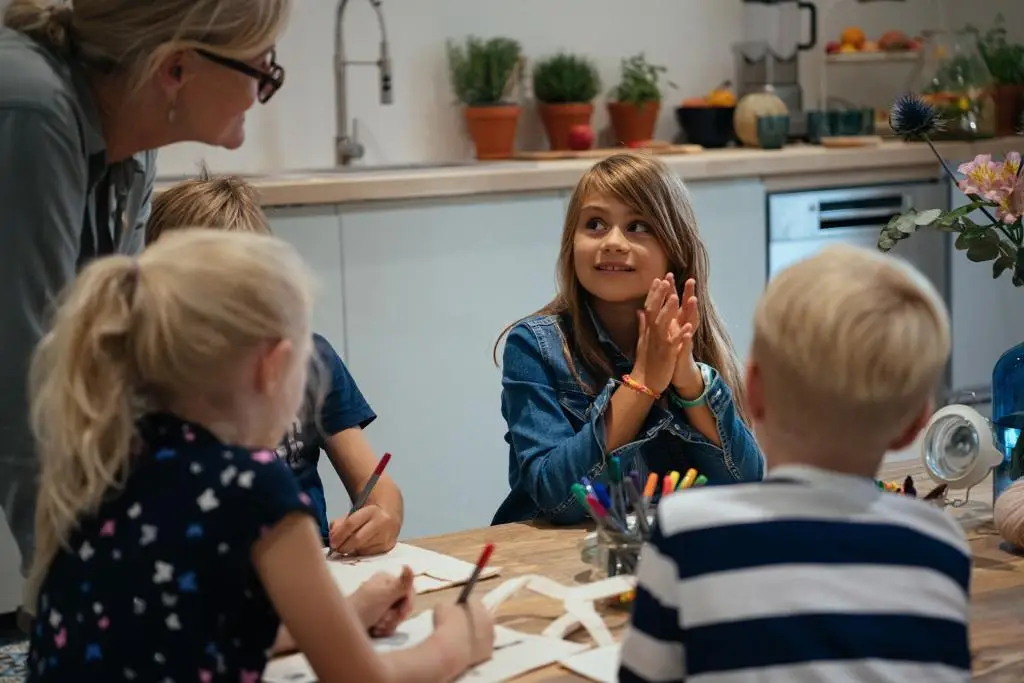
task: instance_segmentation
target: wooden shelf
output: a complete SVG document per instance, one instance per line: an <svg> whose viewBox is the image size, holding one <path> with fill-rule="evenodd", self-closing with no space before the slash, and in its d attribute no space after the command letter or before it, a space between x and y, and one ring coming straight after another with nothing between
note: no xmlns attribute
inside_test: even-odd
<svg viewBox="0 0 1024 683"><path fill-rule="evenodd" d="M860 52L827 54L825 60L827 64L867 64L901 62L910 63L919 61L922 55L921 51L906 51L904 52Z"/></svg>

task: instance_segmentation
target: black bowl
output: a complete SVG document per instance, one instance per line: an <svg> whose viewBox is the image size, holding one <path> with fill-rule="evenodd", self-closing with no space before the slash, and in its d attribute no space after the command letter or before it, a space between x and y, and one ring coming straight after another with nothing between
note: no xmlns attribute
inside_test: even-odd
<svg viewBox="0 0 1024 683"><path fill-rule="evenodd" d="M688 143L701 145L706 148L719 148L727 146L735 137L733 122L735 107L684 107L676 107L676 117Z"/></svg>

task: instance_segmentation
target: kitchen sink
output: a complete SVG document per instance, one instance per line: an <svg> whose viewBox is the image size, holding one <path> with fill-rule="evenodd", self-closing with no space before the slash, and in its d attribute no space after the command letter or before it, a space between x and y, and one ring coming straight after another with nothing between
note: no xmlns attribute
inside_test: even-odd
<svg viewBox="0 0 1024 683"><path fill-rule="evenodd" d="M424 171L451 168L463 168L476 166L515 165L523 166L523 162L512 161L496 162L480 162L468 160L467 161L430 162L378 165L356 165L327 168L293 169L278 172L248 173L239 174L244 178L250 180L273 179L318 178L342 175L391 173L407 171ZM161 175L156 179L160 183L175 183L194 178L194 174L176 174L174 175Z"/></svg>

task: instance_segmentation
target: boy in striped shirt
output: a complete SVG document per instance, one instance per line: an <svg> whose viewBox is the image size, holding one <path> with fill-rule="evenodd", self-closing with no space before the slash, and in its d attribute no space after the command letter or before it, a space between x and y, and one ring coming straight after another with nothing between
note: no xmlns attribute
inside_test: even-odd
<svg viewBox="0 0 1024 683"><path fill-rule="evenodd" d="M756 310L754 340L746 377L749 413L770 470L764 482L689 490L660 503L654 534L641 559L632 623L623 643L619 680L702 683L965 683L971 679L968 627L971 554L962 530L950 516L924 502L879 490L873 480L886 452L910 446L926 422L950 352L949 318L935 290L914 270L896 259L863 248L830 247L782 272L770 282Z"/></svg>

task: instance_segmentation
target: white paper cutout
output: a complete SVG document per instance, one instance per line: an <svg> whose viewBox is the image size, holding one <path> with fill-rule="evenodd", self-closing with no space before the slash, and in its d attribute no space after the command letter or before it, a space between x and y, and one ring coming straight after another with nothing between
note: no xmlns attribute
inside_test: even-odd
<svg viewBox="0 0 1024 683"><path fill-rule="evenodd" d="M573 655L560 661L561 665L580 676L597 683L616 683L618 676L618 672L621 650L621 646L617 644L591 650Z"/></svg>
<svg viewBox="0 0 1024 683"><path fill-rule="evenodd" d="M609 646L616 642L593 604L598 600L613 598L635 589L636 582L634 576L617 576L581 586L567 587L541 575L527 575L508 580L488 593L482 600L486 607L493 612L503 603L520 591L525 589L552 599L562 601L565 613L546 628L542 636L562 639L580 627L584 628L598 646Z"/></svg>
<svg viewBox="0 0 1024 683"><path fill-rule="evenodd" d="M635 588L635 577L619 576L580 586L566 586L542 575L527 575L508 580L490 591L481 600L493 614L506 601L525 589L563 603L565 613L549 625L541 635L531 635L501 626L495 626L495 650L492 659L475 667L457 680L478 683L499 683L557 662L567 666L575 665L577 656L591 649L592 645L564 640L565 636L581 627L585 629L598 647L596 653L611 649L615 651L614 663L609 665L607 653L583 660L580 666L599 673L611 665L611 678L593 678L598 681L613 681L618 665L618 646L595 607L595 601L617 597ZM433 611L426 611L400 625L393 636L374 640L374 650L386 652L414 647L427 639L433 631ZM317 683L314 673L302 654L270 660L264 673L263 683ZM374 566L373 572L389 570L390 565L363 560L343 567ZM414 555L403 550L397 570L404 564L417 561ZM351 582L352 574L343 579ZM441 555L444 559L460 561Z"/></svg>
<svg viewBox="0 0 1024 683"><path fill-rule="evenodd" d="M464 584L473 572L475 565L453 557L399 542L389 553L374 556L333 558L328 560L328 566L335 581L345 595L350 595L375 574L381 572L399 576L404 566L409 566L414 575L414 589L418 595ZM501 567L487 567L481 572L480 579L486 579L500 574Z"/></svg>
<svg viewBox="0 0 1024 683"><path fill-rule="evenodd" d="M494 652L492 659L469 670L457 680L478 683L499 683L570 657L588 649L589 645L521 633L512 629L496 626ZM382 653L414 647L425 641L433 632L433 615L431 611L427 611L403 623L393 636L373 640L374 649ZM317 683L317 678L305 656L301 654L294 654L287 657L271 660L264 671L262 683Z"/></svg>

